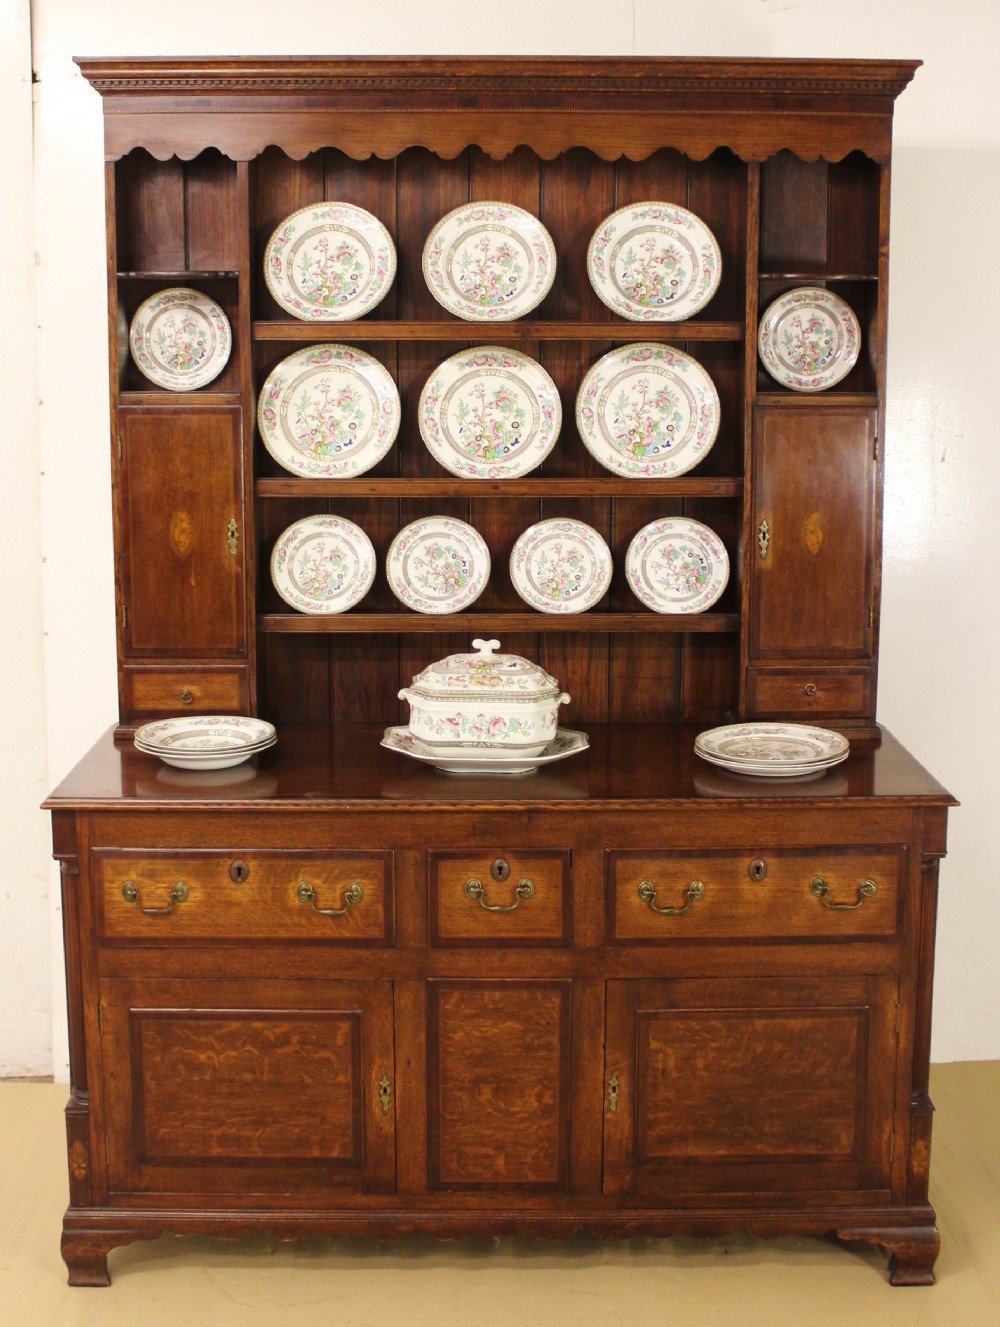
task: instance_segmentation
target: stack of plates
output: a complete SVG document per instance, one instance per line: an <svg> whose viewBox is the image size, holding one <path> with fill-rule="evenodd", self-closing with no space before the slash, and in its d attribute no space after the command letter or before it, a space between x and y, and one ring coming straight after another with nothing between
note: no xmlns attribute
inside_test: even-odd
<svg viewBox="0 0 1000 1327"><path fill-rule="evenodd" d="M849 752L849 742L841 735L830 730L792 723L756 722L719 727L699 734L695 742L695 752L709 763L738 774L754 777L785 778L819 774L845 760Z"/></svg>
<svg viewBox="0 0 1000 1327"><path fill-rule="evenodd" d="M274 725L259 719L241 716L193 716L157 721L144 725L135 732L134 744L140 751L156 756L168 764L177 768L202 771L224 769L239 765L253 755L274 745L277 739Z"/></svg>

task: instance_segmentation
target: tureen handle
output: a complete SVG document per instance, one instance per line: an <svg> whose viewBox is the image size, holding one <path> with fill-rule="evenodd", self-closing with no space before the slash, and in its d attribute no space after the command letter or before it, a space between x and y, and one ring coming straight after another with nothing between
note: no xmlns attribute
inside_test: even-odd
<svg viewBox="0 0 1000 1327"><path fill-rule="evenodd" d="M472 641L473 649L479 652L482 658L487 661L492 659L494 651L500 649L500 641L496 639L485 640L477 638Z"/></svg>

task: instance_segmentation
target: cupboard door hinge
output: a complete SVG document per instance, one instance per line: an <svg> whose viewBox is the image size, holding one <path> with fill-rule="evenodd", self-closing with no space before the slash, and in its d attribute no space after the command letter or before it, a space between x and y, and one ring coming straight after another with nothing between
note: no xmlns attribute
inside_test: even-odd
<svg viewBox="0 0 1000 1327"><path fill-rule="evenodd" d="M892 1166L894 1157L895 1143L895 1133L893 1132L890 1136L889 1163L890 1169Z"/></svg>
<svg viewBox="0 0 1000 1327"><path fill-rule="evenodd" d="M877 461L879 456L879 446L880 442L879 437L877 434L874 437L874 454L873 459Z"/></svg>
<svg viewBox="0 0 1000 1327"><path fill-rule="evenodd" d="M109 1134L105 1132L104 1139L105 1162L107 1168L110 1168L110 1143Z"/></svg>
<svg viewBox="0 0 1000 1327"><path fill-rule="evenodd" d="M874 625L874 606L870 604L868 611L868 625L869 629L873 629Z"/></svg>
<svg viewBox="0 0 1000 1327"><path fill-rule="evenodd" d="M123 630L128 630L128 611L127 606L124 602L122 605L122 624Z"/></svg>
<svg viewBox="0 0 1000 1327"><path fill-rule="evenodd" d="M103 1039L104 1031L104 1021L103 1004L99 1002L97 1007L98 1025L99 1036Z"/></svg>
<svg viewBox="0 0 1000 1327"><path fill-rule="evenodd" d="M117 458L120 463L123 457L123 447L121 435L119 434L116 439L117 445Z"/></svg>

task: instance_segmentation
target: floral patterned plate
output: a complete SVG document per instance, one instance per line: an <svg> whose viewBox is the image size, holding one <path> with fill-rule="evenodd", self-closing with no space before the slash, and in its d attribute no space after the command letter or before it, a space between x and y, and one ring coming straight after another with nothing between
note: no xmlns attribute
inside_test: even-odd
<svg viewBox="0 0 1000 1327"><path fill-rule="evenodd" d="M799 392L815 392L827 389L842 380L856 363L860 351L861 337L858 321L850 307L836 295L826 289L805 287L788 291L769 306L759 324L758 344L761 360L767 372L781 384Z"/></svg>
<svg viewBox="0 0 1000 1327"><path fill-rule="evenodd" d="M576 419L585 446L605 468L628 478L668 478L683 474L698 464L713 446L720 424L719 396L710 377L697 361L680 351L652 342L618 347L601 358L585 375L577 396Z"/></svg>
<svg viewBox="0 0 1000 1327"><path fill-rule="evenodd" d="M464 205L450 212L438 222L425 244L422 261L424 278L434 298L448 311L468 321L505 321L519 318L539 305L551 287L556 271L556 253L551 237L540 221L528 212L507 202L484 201Z"/></svg>
<svg viewBox="0 0 1000 1327"><path fill-rule="evenodd" d="M357 476L372 468L391 449L400 425L400 398L394 382L382 363L359 348L333 343L306 347L286 357L271 371L261 390L258 403L258 426L266 449L283 468L296 475L313 478L341 478Z"/></svg>
<svg viewBox="0 0 1000 1327"><path fill-rule="evenodd" d="M538 522L520 535L514 544L510 559L510 574L515 590L526 603L542 612L553 614L585 612L599 602L609 587L612 575L612 556L607 544L597 531L579 520L553 518Z"/></svg>
<svg viewBox="0 0 1000 1327"><path fill-rule="evenodd" d="M695 740L695 752L710 762L735 771L765 775L786 776L792 773L810 773L838 764L849 754L849 743L842 735L831 730L800 724L776 722L753 722L723 726L700 733Z"/></svg>
<svg viewBox="0 0 1000 1327"><path fill-rule="evenodd" d="M489 550L484 540L472 526L460 520L445 516L428 516L409 523L392 541L387 555L386 572L390 588L402 603L419 612L430 614L459 612L477 599L488 582L491 565Z"/></svg>
<svg viewBox="0 0 1000 1327"><path fill-rule="evenodd" d="M538 465L555 445L562 424L561 402L554 382L539 363L518 351L502 347L480 346L459 352L443 362L426 383L419 399L418 418L420 433L429 450L447 471L464 478L493 479L523 476Z"/></svg>
<svg viewBox="0 0 1000 1327"><path fill-rule="evenodd" d="M575 730L560 728L537 755L529 756L512 752L508 755L494 752L490 757L468 749L451 754L424 742L404 726L387 728L380 745L452 774L524 774L589 748L588 735Z"/></svg>
<svg viewBox="0 0 1000 1327"><path fill-rule="evenodd" d="M729 579L729 558L722 541L708 526L688 518L668 517L653 521L640 530L630 543L626 557L626 573L629 585L636 597L648 607L659 613L686 614L702 612L713 604L721 595Z"/></svg>
<svg viewBox="0 0 1000 1327"><path fill-rule="evenodd" d="M361 600L371 587L375 577L376 559L371 541L361 528L345 518L332 515L313 515L295 522L282 533L274 547L271 560L271 577L278 594L292 607L309 614L333 614L346 611Z"/></svg>
<svg viewBox="0 0 1000 1327"><path fill-rule="evenodd" d="M718 288L722 269L721 254L714 236L702 220L685 208L666 202L642 202L619 209L603 221L591 239L587 256L588 275L595 292L608 307L631 321L680 321L691 317L709 302Z"/></svg>
<svg viewBox="0 0 1000 1327"><path fill-rule="evenodd" d="M298 319L317 322L342 321L359 318L378 304L389 290L396 270L396 247L382 222L363 209L345 202L320 202L299 210L283 220L268 240L264 258L264 273L267 286L277 303Z"/></svg>
<svg viewBox="0 0 1000 1327"><path fill-rule="evenodd" d="M222 309L205 294L189 288L182 287L162 290L144 301L133 316L129 333L129 342L133 360L145 377L158 386L173 391L192 391L216 379L229 361L232 342L230 324Z"/></svg>
<svg viewBox="0 0 1000 1327"><path fill-rule="evenodd" d="M143 725L134 733L134 744L139 751L156 756L170 766L182 769L203 771L229 769L277 743L276 730L272 724L252 717L205 715L161 720Z"/></svg>

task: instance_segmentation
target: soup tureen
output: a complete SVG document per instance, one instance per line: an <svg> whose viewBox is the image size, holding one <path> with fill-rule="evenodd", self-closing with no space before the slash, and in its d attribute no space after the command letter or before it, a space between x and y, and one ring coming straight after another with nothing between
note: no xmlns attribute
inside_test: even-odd
<svg viewBox="0 0 1000 1327"><path fill-rule="evenodd" d="M571 700L552 676L528 660L515 655L498 654L499 640L473 640L473 653L454 654L428 666L413 679L412 685L399 691L399 697L410 703L409 730L424 742L445 749L472 747L504 754L536 755L557 734L559 706Z"/></svg>

